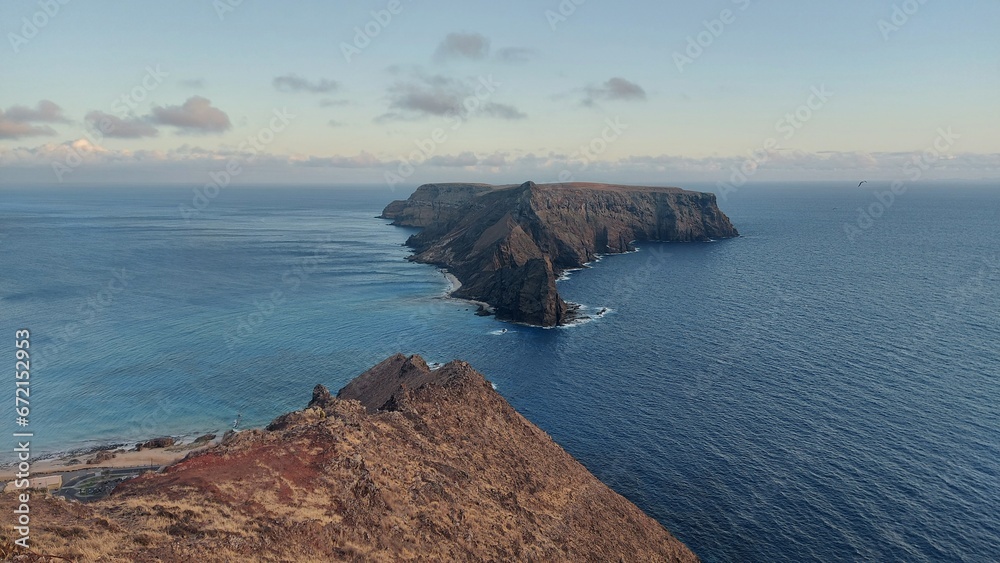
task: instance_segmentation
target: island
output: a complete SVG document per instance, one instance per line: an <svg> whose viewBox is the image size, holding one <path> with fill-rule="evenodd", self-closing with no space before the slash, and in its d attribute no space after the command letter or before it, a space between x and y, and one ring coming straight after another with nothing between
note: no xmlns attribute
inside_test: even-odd
<svg viewBox="0 0 1000 563"><path fill-rule="evenodd" d="M307 408L279 416L267 428L228 433L221 443L194 453L161 473L149 473L124 481L106 498L85 503L67 501L51 495L31 494L32 549L37 553L75 561L451 561L699 561L696 556L660 524L597 479L544 432L524 418L468 363L456 360L432 370L421 357L395 354L356 378L333 396L322 384L315 387ZM16 517L17 495L0 495L0 524L10 531ZM0 554L13 547L6 538L0 544Z"/></svg>
<svg viewBox="0 0 1000 563"><path fill-rule="evenodd" d="M391 202L380 215L395 225L423 229L405 242L416 251L410 260L444 268L459 281L452 296L482 303L482 308L495 314L498 319L545 327L567 324L575 318L576 309L559 296L555 281L563 271L582 267L604 254L624 253L635 249L634 243L646 241L691 242L731 238L740 236L727 217L718 207L715 195L672 187L654 187L588 183L537 184L529 181L519 185L499 185L451 183L422 185L406 200Z"/></svg>

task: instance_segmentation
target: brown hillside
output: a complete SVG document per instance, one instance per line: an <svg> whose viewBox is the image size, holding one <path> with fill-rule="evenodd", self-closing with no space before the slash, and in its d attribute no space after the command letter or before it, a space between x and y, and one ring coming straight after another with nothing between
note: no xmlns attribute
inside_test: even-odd
<svg viewBox="0 0 1000 563"><path fill-rule="evenodd" d="M146 475L123 484L108 498L84 506L38 495L32 500L33 546L36 551L85 561L697 561L696 557L662 526L598 480L535 426L522 417L470 365L457 360L432 372L421 358L395 355L354 380L335 397L318 385L308 408L278 417L266 430L246 431L229 437L221 445L183 461L159 475ZM2 494L0 522L9 531L14 497Z"/></svg>

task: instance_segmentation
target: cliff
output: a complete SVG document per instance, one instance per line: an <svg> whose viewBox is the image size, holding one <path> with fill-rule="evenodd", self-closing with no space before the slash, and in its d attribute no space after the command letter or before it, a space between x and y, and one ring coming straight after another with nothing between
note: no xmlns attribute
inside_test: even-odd
<svg viewBox="0 0 1000 563"><path fill-rule="evenodd" d="M521 185L493 186L481 184L430 184L419 187L406 201L394 201L381 214L397 225L424 229L406 242L416 251L411 260L447 268L462 284L453 296L489 303L500 319L542 326L560 325L572 319L573 310L558 294L555 281L562 270L581 267L601 254L626 252L634 249L633 242L650 241L690 242L735 237L739 234L718 207L714 194L667 188L584 183L539 185L529 181Z"/></svg>
<svg viewBox="0 0 1000 563"><path fill-rule="evenodd" d="M36 493L31 496L32 549L73 560L141 561L697 561L697 557L655 521L599 481L534 425L522 417L469 364L456 360L432 372L421 358L395 355L358 377L334 396L318 385L307 408L278 417L266 430L251 430L228 436L222 444L188 458L161 474L148 474L121 484L110 497L89 504L69 503ZM11 530L14 495L2 495L0 524Z"/></svg>

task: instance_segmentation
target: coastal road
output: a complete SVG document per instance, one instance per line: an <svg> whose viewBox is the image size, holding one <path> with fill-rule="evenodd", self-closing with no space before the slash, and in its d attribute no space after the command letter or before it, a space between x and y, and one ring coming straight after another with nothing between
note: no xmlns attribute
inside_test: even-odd
<svg viewBox="0 0 1000 563"><path fill-rule="evenodd" d="M136 467L85 469L63 473L63 486L53 494L72 500L87 502L106 497L120 483L148 471L160 472L165 466L134 466Z"/></svg>

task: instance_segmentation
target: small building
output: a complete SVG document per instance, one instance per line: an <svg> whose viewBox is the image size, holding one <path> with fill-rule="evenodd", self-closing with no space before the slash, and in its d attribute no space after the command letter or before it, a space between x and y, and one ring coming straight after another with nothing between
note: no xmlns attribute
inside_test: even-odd
<svg viewBox="0 0 1000 563"><path fill-rule="evenodd" d="M62 485L62 475L55 474L57 475L47 475L29 478L29 488L34 489L41 489L58 490ZM5 492L10 492L19 490L15 486L15 481L11 481L6 484L3 490Z"/></svg>

